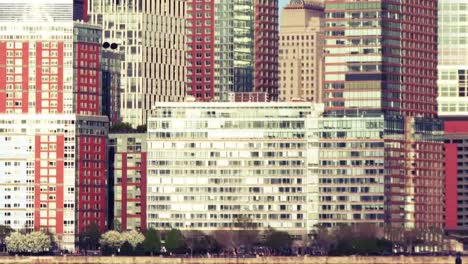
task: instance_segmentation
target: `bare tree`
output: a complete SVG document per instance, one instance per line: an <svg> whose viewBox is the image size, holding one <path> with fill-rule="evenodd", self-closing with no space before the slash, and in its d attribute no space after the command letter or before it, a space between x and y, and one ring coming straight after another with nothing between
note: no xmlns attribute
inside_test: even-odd
<svg viewBox="0 0 468 264"><path fill-rule="evenodd" d="M185 242L188 249L189 249L192 257L193 254L195 250L195 253L200 246L200 244L205 236L206 235L202 232L197 230L190 230L192 231L187 231L183 233L184 239L185 237Z"/></svg>
<svg viewBox="0 0 468 264"><path fill-rule="evenodd" d="M225 253L230 253L234 251L234 245L235 245L232 231L221 229L219 229L215 231L212 234L213 237L220 246Z"/></svg>
<svg viewBox="0 0 468 264"><path fill-rule="evenodd" d="M354 238L367 239L381 239L385 238L385 230L375 224L371 223L360 223L356 224L352 224L352 232L354 236Z"/></svg>
<svg viewBox="0 0 468 264"><path fill-rule="evenodd" d="M335 240L332 233L330 232L329 228L326 227L321 225L316 225L314 230L311 234L312 241L310 246L311 246L319 250L323 254L328 254Z"/></svg>
<svg viewBox="0 0 468 264"><path fill-rule="evenodd" d="M256 225L250 217L242 216L235 219L234 222L234 234L233 241L234 239L234 244L237 249L242 246L249 250L258 242L259 238L259 232Z"/></svg>

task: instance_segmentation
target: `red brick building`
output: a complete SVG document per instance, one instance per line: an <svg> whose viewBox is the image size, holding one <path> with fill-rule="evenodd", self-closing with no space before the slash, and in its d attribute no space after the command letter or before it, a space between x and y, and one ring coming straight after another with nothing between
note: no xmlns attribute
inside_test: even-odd
<svg viewBox="0 0 468 264"><path fill-rule="evenodd" d="M7 142L17 156L3 156L5 163L13 165L5 170L4 175L12 175L10 179L0 182L0 193L8 193L8 200L0 205L0 213L6 217L0 217L0 224L7 224L16 229L43 230L53 233L61 248L73 250L75 246L75 237L87 226L95 222L104 232L106 220L106 154L107 118L101 116L101 99L99 66L101 30L95 27L73 22L73 0L59 0L53 3L46 1L25 2L9 1L0 3L0 10L10 10L0 15L0 21L4 26L0 31L4 37L0 38L0 104L1 134L2 141ZM37 7L42 10L38 16ZM18 169L24 171L16 173Z"/></svg>
<svg viewBox="0 0 468 264"><path fill-rule="evenodd" d="M107 134L104 127L97 129L97 124L93 117L102 115L102 94L100 74L101 42L101 32L100 27L81 23L75 23L74 30L74 85L75 107L74 112L78 115L84 115L90 118L79 121L79 128L77 132L77 166L78 178L77 215L78 219L77 226L78 233L80 233L91 224L97 224L102 231L106 230L107 211L106 204L107 164L106 160L107 146Z"/></svg>

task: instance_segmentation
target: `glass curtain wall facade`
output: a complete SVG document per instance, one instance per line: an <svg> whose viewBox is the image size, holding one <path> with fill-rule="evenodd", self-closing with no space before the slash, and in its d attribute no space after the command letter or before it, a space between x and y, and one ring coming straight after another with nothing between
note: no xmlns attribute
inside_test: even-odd
<svg viewBox="0 0 468 264"><path fill-rule="evenodd" d="M153 227L158 229L174 227L184 230L199 230L210 232L215 230L236 228L236 219L247 217L251 219L255 226L260 230L276 229L289 232L296 236L304 236L317 224L318 192L318 137L317 133L318 119L323 107L307 103L234 103L210 103L201 105L197 103L162 104L152 111L148 128L148 168L147 219L148 227Z"/></svg>
<svg viewBox="0 0 468 264"><path fill-rule="evenodd" d="M253 1L237 0L232 1L233 3L233 18L232 31L233 43L234 47L233 51L234 83L234 89L238 92L249 92L253 91L254 63L254 8Z"/></svg>
<svg viewBox="0 0 468 264"><path fill-rule="evenodd" d="M237 92L249 92L253 91L254 48L254 11L253 0L215 0L215 66L215 88L220 98L224 96L224 93L232 91Z"/></svg>
<svg viewBox="0 0 468 264"><path fill-rule="evenodd" d="M276 101L278 92L277 62L278 48L278 2L274 0L214 0L215 46L214 54L215 58L215 99L227 101L229 92L239 92L244 93L249 92L268 93L271 100Z"/></svg>
<svg viewBox="0 0 468 264"><path fill-rule="evenodd" d="M325 117L323 123L333 119L337 121L333 128L344 132L332 140L343 147L354 142L362 143L369 142L368 149L358 150L359 156L326 158L320 160L331 166L342 163L345 167L340 167L345 175L353 175L357 178L375 178L379 186L377 190L384 190L377 207L367 208L376 216L380 225L388 224L395 227L416 228L443 227L444 208L443 199L444 194L443 129L441 122L436 119L437 109L436 101L437 91L436 79L437 71L437 1L414 0L392 1L325 1L326 24L325 31L325 80L324 91ZM337 221L320 219L325 225L333 225L343 222L369 222L365 215L369 214L360 207L353 208L351 203L342 203L343 206L328 213L337 217ZM361 187L361 183L346 183L347 176L336 190L338 196L356 196L360 193L370 192L365 188L357 188L350 192L348 187ZM350 137L345 131L349 130L348 120L365 123L355 126L361 128L370 126L378 131ZM326 168L322 168L321 179L337 177ZM380 160L371 159L370 152L382 152L382 146L385 154ZM324 148L320 155L332 155L325 152L334 152L334 148ZM348 208L346 219L339 218ZM322 137L321 145L330 139ZM373 119L381 120L374 124L369 121Z"/></svg>

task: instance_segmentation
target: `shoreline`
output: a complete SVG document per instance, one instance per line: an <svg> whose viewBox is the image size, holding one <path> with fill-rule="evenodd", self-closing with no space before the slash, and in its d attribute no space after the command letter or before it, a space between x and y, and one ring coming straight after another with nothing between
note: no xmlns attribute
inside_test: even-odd
<svg viewBox="0 0 468 264"><path fill-rule="evenodd" d="M456 261L454 256L387 256L389 257L372 256L368 257L362 256L328 257L319 256L315 257L268 257L246 258L175 258L149 257L124 257L116 256L112 257L90 256L73 256L53 257L49 256L39 257L23 257L8 256L4 257L0 257L0 263L5 264L21 264L25 263L42 264L136 264L149 264L153 263L158 264L401 264L452 264Z"/></svg>

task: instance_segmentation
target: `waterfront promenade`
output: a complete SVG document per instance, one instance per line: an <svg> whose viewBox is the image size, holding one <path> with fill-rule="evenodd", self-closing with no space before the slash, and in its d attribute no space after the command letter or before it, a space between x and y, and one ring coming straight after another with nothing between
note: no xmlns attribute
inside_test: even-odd
<svg viewBox="0 0 468 264"><path fill-rule="evenodd" d="M171 258L149 257L74 257L69 256L65 257L0 257L0 264L24 264L28 263L37 264L154 264L246 264L451 264L455 263L455 257L451 256L447 257L430 257L410 256L380 257L363 257L359 256L339 257L281 257L249 258Z"/></svg>

